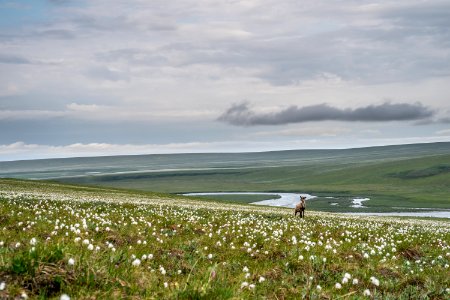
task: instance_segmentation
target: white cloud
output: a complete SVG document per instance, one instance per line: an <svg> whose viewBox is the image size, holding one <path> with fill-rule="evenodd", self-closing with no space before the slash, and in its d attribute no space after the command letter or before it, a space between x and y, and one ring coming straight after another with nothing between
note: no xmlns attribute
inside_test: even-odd
<svg viewBox="0 0 450 300"><path fill-rule="evenodd" d="M19 26L7 27L0 25L0 121L14 127L14 132L0 137L0 144L22 139L31 144L37 141L28 137L41 135L26 126L31 122L56 131L38 143L47 144L67 143L66 139L58 141L57 136L67 136L61 131L77 127L83 120L96 121L98 126L113 123L152 121L154 127L163 127L172 122L183 121L184 128L208 127L203 133L218 140L231 140L228 125L214 123L216 118L233 103L249 101L258 108L274 111L292 106L303 107L326 103L339 109L365 107L386 102L413 104L419 102L440 114L435 117L447 122L450 109L450 71L448 33L450 14L449 3L444 1L401 0L395 2L383 0L375 4L371 1L283 1L269 0L223 1L189 0L184 1L142 0L119 1L97 0L78 2L74 5L57 5L45 14L53 17L37 23L31 18L18 19ZM289 147L302 137L315 137L310 141L297 144L303 146L339 147L353 143L349 133L336 128L325 129L318 126L295 130L283 126L277 134L289 141L285 146ZM79 129L71 142L104 141L130 142L122 132L105 140L102 135L109 129L106 125L97 136ZM273 149L263 143L271 134L270 129L254 137L252 149ZM192 129L192 133L183 133L183 137L172 136L165 141L198 141L198 132ZM388 133L403 138L405 133L393 128L374 135L381 138ZM157 139L143 133L141 139L135 138L133 142L147 144ZM441 128L427 124L419 126L431 136ZM251 136L253 131L243 128L234 135ZM348 141L330 140L334 137Z"/></svg>
<svg viewBox="0 0 450 300"><path fill-rule="evenodd" d="M48 119L53 118L63 117L67 115L67 112L61 111L38 110L0 110L0 120L44 120Z"/></svg>
<svg viewBox="0 0 450 300"><path fill-rule="evenodd" d="M450 137L450 127L449 129L445 129L441 130L435 132L436 135L441 136L445 136Z"/></svg>
<svg viewBox="0 0 450 300"><path fill-rule="evenodd" d="M257 132L252 135L257 136L281 136L290 137L309 136L318 137L316 136L323 137L332 137L351 132L351 129L344 127L335 126L333 127L322 127L319 126L315 127L310 127L290 128L281 130L269 131L263 131Z"/></svg>

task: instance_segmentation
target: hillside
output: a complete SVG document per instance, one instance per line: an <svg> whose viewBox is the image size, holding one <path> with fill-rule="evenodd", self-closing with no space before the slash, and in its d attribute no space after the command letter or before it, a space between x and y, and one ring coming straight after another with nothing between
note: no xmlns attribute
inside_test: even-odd
<svg viewBox="0 0 450 300"><path fill-rule="evenodd" d="M278 191L305 192L318 196L317 201L311 202L312 208L327 211L353 211L346 205L330 206L330 203L350 203L353 197L368 197L372 200L367 203L367 211L391 211L394 207L407 208L450 208L450 143L434 143L337 150L306 150L252 153L224 154L190 154L100 157L8 162L0 163L0 176L23 178L50 178L64 182L170 193L233 191ZM328 197L337 198L331 202Z"/></svg>
<svg viewBox="0 0 450 300"><path fill-rule="evenodd" d="M448 277L450 258L450 229L448 221L413 220L398 220L390 218L353 217L344 215L308 211L305 219L294 218L290 209L244 205L183 198L178 196L92 187L75 186L44 182L0 179L0 225L3 229L0 238L0 298L59 298L64 295L73 299L214 299L291 299L295 298L322 299L352 298L417 299L422 298L447 299L450 292Z"/></svg>

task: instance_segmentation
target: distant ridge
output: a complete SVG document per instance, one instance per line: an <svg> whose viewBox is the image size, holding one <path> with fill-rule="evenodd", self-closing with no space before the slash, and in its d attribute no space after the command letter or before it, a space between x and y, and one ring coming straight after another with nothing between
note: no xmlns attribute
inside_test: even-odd
<svg viewBox="0 0 450 300"><path fill-rule="evenodd" d="M364 162L405 159L444 154L450 154L450 142L437 142L435 143L408 144L342 149L290 150L259 152L231 153L201 153L167 154L125 155L111 156L81 157L44 159L0 162L0 177L24 178L33 179L45 179L78 176L90 176L104 174L174 170L185 170L208 169L261 167L298 165L310 162L333 160L338 160L343 163L355 161Z"/></svg>

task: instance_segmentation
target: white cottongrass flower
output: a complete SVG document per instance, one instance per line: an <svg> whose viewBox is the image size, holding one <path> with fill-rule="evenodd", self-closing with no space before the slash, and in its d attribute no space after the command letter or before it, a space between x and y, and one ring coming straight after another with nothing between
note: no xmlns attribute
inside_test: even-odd
<svg viewBox="0 0 450 300"><path fill-rule="evenodd" d="M344 284L348 283L348 278L346 277L345 276L342 280L342 284Z"/></svg>
<svg viewBox="0 0 450 300"><path fill-rule="evenodd" d="M259 279L259 283L261 283L265 281L265 278L262 276L260 276Z"/></svg>
<svg viewBox="0 0 450 300"><path fill-rule="evenodd" d="M84 239L82 243L85 245L89 245L90 243L91 242L87 239Z"/></svg>
<svg viewBox="0 0 450 300"><path fill-rule="evenodd" d="M212 259L213 258L213 254L210 253L208 256L208 259Z"/></svg>
<svg viewBox="0 0 450 300"><path fill-rule="evenodd" d="M241 286L241 290L243 288L245 288L249 286L248 282L242 282Z"/></svg>
<svg viewBox="0 0 450 300"><path fill-rule="evenodd" d="M22 292L20 296L22 299L28 299L28 295L24 292Z"/></svg>
<svg viewBox="0 0 450 300"><path fill-rule="evenodd" d="M5 289L6 285L6 283L4 282L0 282L0 291L3 291Z"/></svg>
<svg viewBox="0 0 450 300"><path fill-rule="evenodd" d="M378 286L379 286L379 280L376 278L372 276L371 278L370 276L370 280L373 285Z"/></svg>
<svg viewBox="0 0 450 300"><path fill-rule="evenodd" d="M303 255L301 255L297 258L300 260L303 260L304 259Z"/></svg>
<svg viewBox="0 0 450 300"><path fill-rule="evenodd" d="M317 285L316 288L318 292L319 290L319 293L322 289L320 285Z"/></svg>
<svg viewBox="0 0 450 300"><path fill-rule="evenodd" d="M75 260L72 258L71 257L68 261L68 265L74 265L75 264Z"/></svg>
<svg viewBox="0 0 450 300"><path fill-rule="evenodd" d="M141 260L136 258L132 263L133 267L134 265L135 267L140 266L141 262Z"/></svg>
<svg viewBox="0 0 450 300"><path fill-rule="evenodd" d="M164 275L166 274L166 272L165 268L161 266L159 270L160 270L161 274Z"/></svg>
<svg viewBox="0 0 450 300"><path fill-rule="evenodd" d="M365 289L367 290L364 290L363 295L366 296L371 296L371 293L369 289Z"/></svg>
<svg viewBox="0 0 450 300"><path fill-rule="evenodd" d="M153 259L154 255L153 257L153 254L148 254L147 258L150 260Z"/></svg>
<svg viewBox="0 0 450 300"><path fill-rule="evenodd" d="M249 271L248 267L246 266L244 266L243 271L243 272L248 273Z"/></svg>
<svg viewBox="0 0 450 300"><path fill-rule="evenodd" d="M342 287L343 286L339 283L336 283L335 286L336 289L341 289Z"/></svg>
<svg viewBox="0 0 450 300"><path fill-rule="evenodd" d="M30 241L30 245L35 246L37 244L37 240L34 236Z"/></svg>
<svg viewBox="0 0 450 300"><path fill-rule="evenodd" d="M254 284L250 284L249 287L251 289L253 289L257 286Z"/></svg>
<svg viewBox="0 0 450 300"><path fill-rule="evenodd" d="M351 279L352 277L349 273L345 273L344 276L344 278Z"/></svg>
<svg viewBox="0 0 450 300"><path fill-rule="evenodd" d="M70 300L70 297L66 294L62 294L60 298L60 300Z"/></svg>
<svg viewBox="0 0 450 300"><path fill-rule="evenodd" d="M352 285L358 285L359 281L357 278L354 278L352 283L354 284Z"/></svg>
<svg viewBox="0 0 450 300"><path fill-rule="evenodd" d="M164 287L167 288L168 288L169 284L168 286L168 282L164 282Z"/></svg>
<svg viewBox="0 0 450 300"><path fill-rule="evenodd" d="M94 250L94 246L91 244L89 244L87 248L87 249L91 251Z"/></svg>

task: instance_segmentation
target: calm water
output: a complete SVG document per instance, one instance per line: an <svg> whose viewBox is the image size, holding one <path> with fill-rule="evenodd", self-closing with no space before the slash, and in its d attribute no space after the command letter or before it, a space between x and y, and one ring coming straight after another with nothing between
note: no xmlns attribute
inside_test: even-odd
<svg viewBox="0 0 450 300"><path fill-rule="evenodd" d="M220 195L243 195L241 194L250 195L277 195L281 197L277 199L271 199L250 203L256 205L262 205L284 207L294 208L299 201L300 196L304 196L308 201L317 197L315 196L302 193L283 193L245 192L208 192L204 193L188 193L183 195L187 196ZM420 208L410 208L415 211L408 212L385 212L381 213L373 212L350 212L347 214L366 216L401 216L424 217L450 218L450 210L432 211L416 211ZM371 200L368 198L355 198L352 203L354 208L364 208L362 202ZM333 197L326 197L331 199Z"/></svg>

